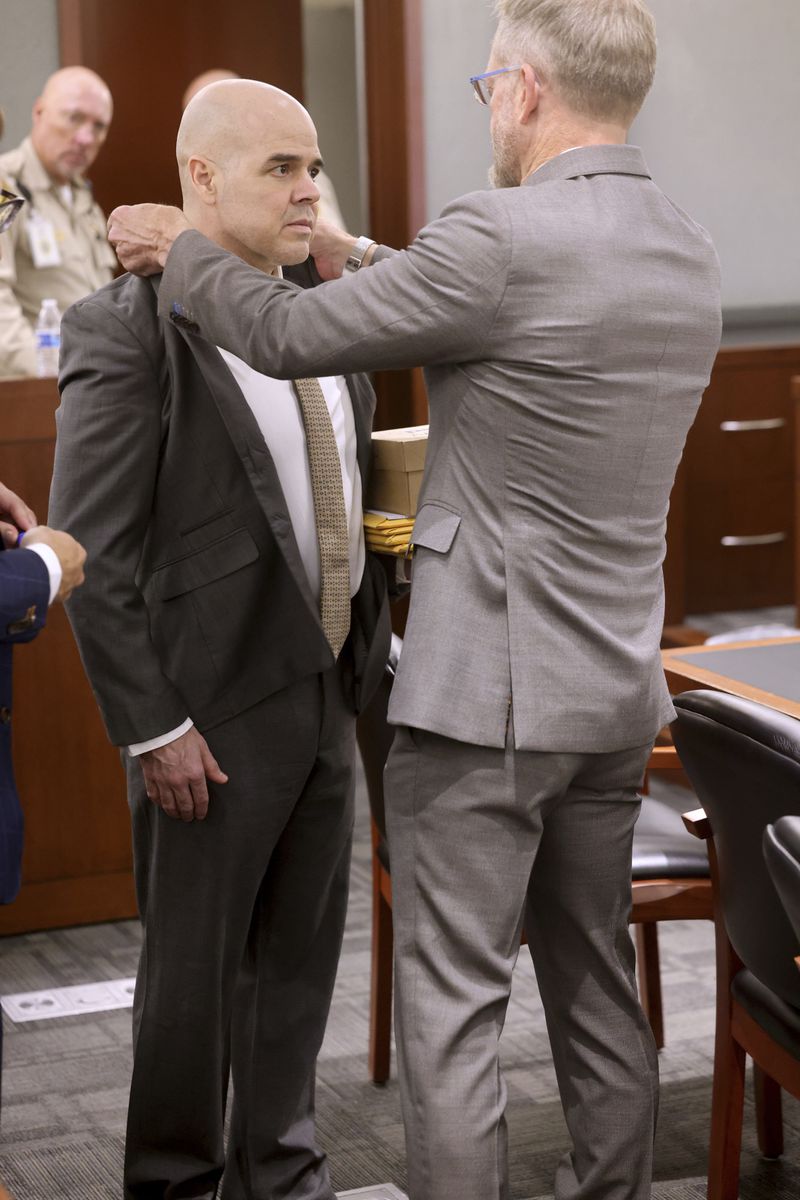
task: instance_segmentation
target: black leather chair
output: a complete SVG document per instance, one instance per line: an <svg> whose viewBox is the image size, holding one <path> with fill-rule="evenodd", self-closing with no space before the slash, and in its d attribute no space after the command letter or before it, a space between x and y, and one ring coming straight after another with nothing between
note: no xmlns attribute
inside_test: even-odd
<svg viewBox="0 0 800 1200"><path fill-rule="evenodd" d="M662 802L645 795L634 841L632 922L636 924L638 977L641 998L659 1048L663 1045L663 1018L658 951L657 921L713 918L707 853L686 832L674 811ZM383 769L394 737L386 718L389 697L403 641L395 634L381 687L358 721L358 739L365 770L372 820L373 864L373 900L369 1068L374 1083L385 1083L390 1073L393 938L391 911L391 880L384 811ZM656 747L650 765L655 770L681 766L673 747Z"/></svg>
<svg viewBox="0 0 800 1200"><path fill-rule="evenodd" d="M774 824L766 826L763 842L765 858L774 884L793 927L797 938L800 943L800 817L788 815L780 818ZM800 967L800 955L795 960Z"/></svg>
<svg viewBox="0 0 800 1200"><path fill-rule="evenodd" d="M717 977L717 1006L708 1185L708 1200L737 1200L746 1054L753 1059L759 1144L767 1158L782 1154L781 1087L800 1098L800 976L793 963L798 940L772 882L761 847L765 826L789 814L800 815L800 722L753 702L710 691L693 691L675 698L678 720L673 729L676 748L704 809L685 818L688 826L707 841L714 897Z"/></svg>

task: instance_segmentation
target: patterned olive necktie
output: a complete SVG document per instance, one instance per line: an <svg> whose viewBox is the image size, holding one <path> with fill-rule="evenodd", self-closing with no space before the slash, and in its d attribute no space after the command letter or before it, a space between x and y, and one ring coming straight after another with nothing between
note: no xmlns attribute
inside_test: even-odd
<svg viewBox="0 0 800 1200"><path fill-rule="evenodd" d="M349 535L342 480L341 464L331 418L320 384L315 377L292 381L300 406L305 430L315 518L319 546L321 575L320 613L323 630L336 659L349 633L351 616L350 601Z"/></svg>

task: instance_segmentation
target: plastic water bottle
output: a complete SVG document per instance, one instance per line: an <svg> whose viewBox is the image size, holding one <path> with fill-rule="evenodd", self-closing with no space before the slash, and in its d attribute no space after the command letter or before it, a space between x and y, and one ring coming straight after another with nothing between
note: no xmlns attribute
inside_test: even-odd
<svg viewBox="0 0 800 1200"><path fill-rule="evenodd" d="M36 349L36 370L39 377L58 375L59 365L61 312L55 299L43 299L35 327Z"/></svg>

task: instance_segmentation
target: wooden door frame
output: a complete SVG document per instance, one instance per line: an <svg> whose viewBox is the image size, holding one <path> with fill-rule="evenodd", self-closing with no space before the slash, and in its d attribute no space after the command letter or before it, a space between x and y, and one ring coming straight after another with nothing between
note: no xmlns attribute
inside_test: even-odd
<svg viewBox="0 0 800 1200"><path fill-rule="evenodd" d="M422 0L364 0L363 7L367 141L370 221L371 236L388 245L401 248L409 244L426 222L426 204ZM427 422L427 400L420 371L378 372L374 381L378 399L375 428L399 427Z"/></svg>

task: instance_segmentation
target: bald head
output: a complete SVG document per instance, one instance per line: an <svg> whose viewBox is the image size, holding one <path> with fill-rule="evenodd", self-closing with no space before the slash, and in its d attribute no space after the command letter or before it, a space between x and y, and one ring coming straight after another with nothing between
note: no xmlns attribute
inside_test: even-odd
<svg viewBox="0 0 800 1200"><path fill-rule="evenodd" d="M89 92L103 98L111 109L112 103L111 94L108 87L99 75L90 69L82 66L69 66L55 72L46 81L41 95L36 103L50 104L63 102L64 98L79 93Z"/></svg>
<svg viewBox="0 0 800 1200"><path fill-rule="evenodd" d="M106 137L113 113L113 104L109 88L96 73L85 67L65 67L49 77L41 94L34 104L31 137L36 152L46 170L57 183L64 183L85 173L94 161Z"/></svg>
<svg viewBox="0 0 800 1200"><path fill-rule="evenodd" d="M185 206L192 203L193 195L190 160L195 157L212 160L221 167L226 167L237 157L255 145L266 145L271 139L280 138L283 129L293 132L304 126L316 143L316 134L311 118L301 104L289 94L269 84L237 77L206 84L190 102L183 114L177 137L176 152Z"/></svg>
<svg viewBox="0 0 800 1200"><path fill-rule="evenodd" d="M213 68L203 72L194 78L188 85L183 95L181 107L184 111L190 102L198 92L211 83L240 78L237 72L224 68Z"/></svg>
<svg viewBox="0 0 800 1200"><path fill-rule="evenodd" d="M321 165L315 127L304 107L290 94L263 82L236 78L208 84L194 96L185 110L178 133L176 149L186 216L201 232L262 270L306 259L320 194L314 181Z"/></svg>

